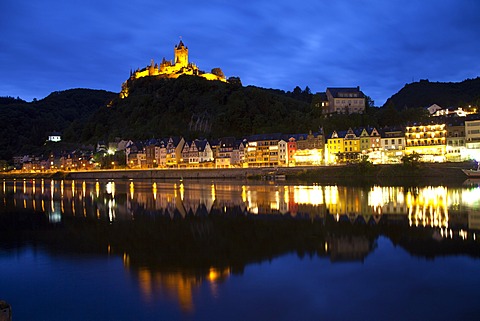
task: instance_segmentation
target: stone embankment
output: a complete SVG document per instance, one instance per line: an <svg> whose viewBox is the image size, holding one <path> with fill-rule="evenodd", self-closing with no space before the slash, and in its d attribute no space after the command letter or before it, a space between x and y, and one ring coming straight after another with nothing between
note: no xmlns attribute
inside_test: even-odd
<svg viewBox="0 0 480 321"><path fill-rule="evenodd" d="M130 179L128 178L137 179L239 179L258 178L275 173L286 175L288 173L293 174L302 170L301 169L291 168L283 168L279 169L273 168L235 168L233 169L160 169L138 170L117 170L99 171L69 172L66 178L73 179Z"/></svg>
<svg viewBox="0 0 480 321"><path fill-rule="evenodd" d="M400 165L373 165L365 168L357 165L333 166L291 167L267 168L206 169L153 169L135 170L129 169L86 171L29 173L15 172L0 174L0 178L8 178L25 179L30 178L75 179L233 179L237 180L252 179L280 179L284 178L296 180L337 184L348 183L381 183L387 181L393 183L398 179L400 184L410 181L437 182L441 183L456 182L462 182L468 178L460 169L473 168L473 162L465 162L463 163L450 163L428 164L424 163L414 168L410 168Z"/></svg>

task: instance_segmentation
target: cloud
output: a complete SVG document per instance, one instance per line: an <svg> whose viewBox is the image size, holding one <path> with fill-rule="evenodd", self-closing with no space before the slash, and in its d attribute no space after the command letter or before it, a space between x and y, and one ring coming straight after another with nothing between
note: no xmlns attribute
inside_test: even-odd
<svg viewBox="0 0 480 321"><path fill-rule="evenodd" d="M395 0L383 2L366 0L312 1L255 1L229 2L217 0L205 2L186 0L178 7L155 1L122 1L88 0L77 3L55 0L37 2L18 0L0 3L0 28L5 31L0 40L1 76L0 95L20 96L26 99L41 98L56 90L78 87L102 88L117 91L131 69L141 68L149 64L150 59L173 59L173 48L181 35L190 51L190 59L205 71L218 66L229 76L239 76L246 85L292 90L297 84L303 88L308 85L314 91L324 91L327 86L359 86L380 105L406 83L423 78L428 78L433 81L457 81L478 76L480 65L478 61L480 22L476 16L480 9L480 2L472 0L419 1L413 2Z"/></svg>

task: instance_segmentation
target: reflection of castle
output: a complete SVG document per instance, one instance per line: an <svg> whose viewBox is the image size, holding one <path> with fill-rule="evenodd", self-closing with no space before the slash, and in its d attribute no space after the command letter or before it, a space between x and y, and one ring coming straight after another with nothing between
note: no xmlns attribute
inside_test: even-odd
<svg viewBox="0 0 480 321"><path fill-rule="evenodd" d="M203 273L198 273L194 271L158 271L150 269L146 267L141 267L137 269L131 269L131 271L136 273L141 292L145 300L150 301L155 301L158 296L165 296L173 301L177 301L182 311L187 312L193 312L195 307L193 299L194 295L194 291L198 289L204 282L208 282L209 288L213 295L215 295L217 284L226 279L231 273L230 268L216 268L212 267ZM125 268L130 271L128 263Z"/></svg>
<svg viewBox="0 0 480 321"><path fill-rule="evenodd" d="M202 77L209 80L213 80L226 81L225 77L220 68L214 68L211 73L206 73L198 68L195 64L188 61L188 47L185 46L181 40L180 40L179 44L174 47L174 61L167 61L164 57L160 65L156 64L152 58L150 65L142 69L138 69L135 71L130 73L130 78L122 84L121 98L124 98L128 96L128 82L131 80L149 76L162 76L166 78L176 78L182 75L193 75Z"/></svg>

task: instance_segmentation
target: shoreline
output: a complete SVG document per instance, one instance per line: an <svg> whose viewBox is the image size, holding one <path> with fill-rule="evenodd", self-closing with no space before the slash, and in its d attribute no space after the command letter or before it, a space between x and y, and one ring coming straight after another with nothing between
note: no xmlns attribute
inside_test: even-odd
<svg viewBox="0 0 480 321"><path fill-rule="evenodd" d="M199 169L130 169L63 172L62 171L29 173L22 172L6 173L0 173L0 178L5 179L65 179L69 180L84 179L158 179L162 180L177 179L185 180L196 179L261 180L263 179L273 181L280 180L313 182L335 184L380 184L384 183L405 184L426 184L430 183L449 184L461 184L469 178L460 170L473 168L473 162L463 162L461 163L421 163L414 167L407 167L401 164L389 165L380 165L362 166L361 164L349 165L294 167L260 168Z"/></svg>

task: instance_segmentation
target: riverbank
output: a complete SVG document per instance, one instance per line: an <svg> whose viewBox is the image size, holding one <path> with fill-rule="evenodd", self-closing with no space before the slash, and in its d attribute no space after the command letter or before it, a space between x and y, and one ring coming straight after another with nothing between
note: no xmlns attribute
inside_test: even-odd
<svg viewBox="0 0 480 321"><path fill-rule="evenodd" d="M405 182L422 183L454 184L463 182L468 178L461 170L475 167L473 162L464 162L460 163L421 163L414 166L405 166L400 164L390 165L381 165L361 164L334 166L261 168L208 169L154 169L134 170L130 169L112 170L57 172L39 172L35 173L13 172L0 174L0 178L7 179L102 179L185 179L232 179L236 180L259 179L282 179L333 184L357 183L374 184L379 184L387 182L391 184L404 184Z"/></svg>

